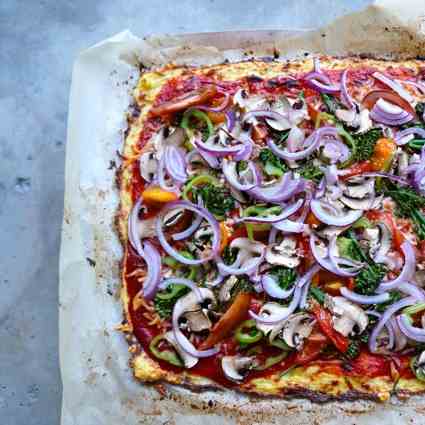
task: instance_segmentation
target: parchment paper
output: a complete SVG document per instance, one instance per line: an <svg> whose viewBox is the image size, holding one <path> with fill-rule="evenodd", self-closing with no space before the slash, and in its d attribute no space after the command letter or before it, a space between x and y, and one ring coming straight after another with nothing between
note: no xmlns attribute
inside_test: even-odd
<svg viewBox="0 0 425 425"><path fill-rule="evenodd" d="M420 397L404 403L393 401L384 405L368 402L315 404L304 400L253 399L233 392L204 392L196 394L184 389L166 386L164 396L153 387L135 383L128 365L128 347L122 335L113 329L122 319L121 306L118 299L120 247L113 225L118 199L115 183L115 164L120 163L115 151L121 149L125 124L124 113L130 101L130 92L137 79L139 61L146 66L157 66L171 61L188 64L220 63L225 59L234 61L253 56L270 56L276 48L284 58L312 52L340 55L367 54L378 56L409 57L425 54L425 5L423 1L379 1L362 12L345 17L318 31L272 31L232 32L152 37L143 40L125 31L92 47L81 54L75 63L70 100L66 165L66 189L60 265L60 357L63 386L62 425L183 424L252 424L256 423L305 424L384 424L425 423L425 408Z"/></svg>

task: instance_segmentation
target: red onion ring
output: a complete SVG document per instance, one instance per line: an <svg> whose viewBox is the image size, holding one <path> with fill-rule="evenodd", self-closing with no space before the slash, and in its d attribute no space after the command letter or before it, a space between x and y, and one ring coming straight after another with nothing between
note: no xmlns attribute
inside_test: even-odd
<svg viewBox="0 0 425 425"><path fill-rule="evenodd" d="M203 218L201 215L197 214L196 217L188 228L180 232L173 234L172 237L173 240L178 241L185 239L189 237L198 229L202 222Z"/></svg>
<svg viewBox="0 0 425 425"><path fill-rule="evenodd" d="M391 126L398 126L406 123L411 121L414 117L413 115L399 107L381 99L379 99L375 104L372 109L369 115L371 119L377 122L385 124ZM390 105L393 110L388 109Z"/></svg>
<svg viewBox="0 0 425 425"><path fill-rule="evenodd" d="M242 183L239 181L239 177L237 173L237 166L236 162L223 159L222 166L222 171L224 176L229 184L236 189L242 191L246 191L252 189L258 185L259 181L259 174L253 161L249 161L247 165L253 177L253 181L250 183Z"/></svg>
<svg viewBox="0 0 425 425"><path fill-rule="evenodd" d="M399 351L403 350L406 346L408 341L406 337L401 331L400 327L395 317L393 317L389 319L389 323L392 327L394 332L394 340L395 344L394 351L398 352Z"/></svg>
<svg viewBox="0 0 425 425"><path fill-rule="evenodd" d="M259 216L251 217L242 217L236 220L237 223L243 222L264 223L277 223L285 219L298 211L304 203L304 199L300 199L296 201L296 202L285 207L280 214L274 216L264 217L257 217Z"/></svg>
<svg viewBox="0 0 425 425"><path fill-rule="evenodd" d="M423 128L417 127L412 127L403 130L397 133L396 132L395 141L399 147L400 146L407 144L409 140L403 141L403 139L407 136L417 134L422 138L425 138L425 131Z"/></svg>
<svg viewBox="0 0 425 425"><path fill-rule="evenodd" d="M326 93L333 94L337 93L341 90L341 86L337 84L332 84L329 78L324 74L313 71L307 74L304 78L306 85L315 90L321 93Z"/></svg>
<svg viewBox="0 0 425 425"><path fill-rule="evenodd" d="M338 131L335 127L325 126L327 127L322 127L314 131L304 142L304 146L308 146L307 148L301 151L295 152L291 152L286 149L280 149L272 139L268 139L267 142L268 146L272 151L277 156L286 160L299 160L307 157L308 156L321 146L322 139L327 136L338 137Z"/></svg>
<svg viewBox="0 0 425 425"><path fill-rule="evenodd" d="M330 140L326 142L325 141L323 151L323 155L329 159L332 164L339 162L345 162L350 156L350 151L346 145L342 141L338 140Z"/></svg>
<svg viewBox="0 0 425 425"><path fill-rule="evenodd" d="M374 72L372 75L373 77L392 89L395 92L402 98L408 102L413 104L414 100L413 97L396 81L386 76L379 72Z"/></svg>
<svg viewBox="0 0 425 425"><path fill-rule="evenodd" d="M299 278L296 285L302 288L303 287L311 281L315 274L317 274L320 270L321 269L320 265L315 263L310 267L304 275Z"/></svg>
<svg viewBox="0 0 425 425"><path fill-rule="evenodd" d="M369 349L372 353L377 352L377 338L379 334L387 322L391 317L395 313L399 310L403 308L416 303L415 299L411 297L407 297L391 305L387 309L383 314L375 327L372 331L370 335L368 343Z"/></svg>
<svg viewBox="0 0 425 425"><path fill-rule="evenodd" d="M414 298L418 301L423 302L425 301L425 293L423 289L410 282L403 282L398 286L398 290L409 296L413 297Z"/></svg>
<svg viewBox="0 0 425 425"><path fill-rule="evenodd" d="M425 94L425 84L422 82L418 82L407 80L401 80L397 79L393 81L395 81L401 84L405 84L410 85L414 87L419 90L421 94Z"/></svg>
<svg viewBox="0 0 425 425"><path fill-rule="evenodd" d="M159 161L157 174L159 186L165 191L178 192L179 188L175 185L171 185L169 186L166 181L166 172L165 174L166 169L165 162L165 158L163 154L161 158Z"/></svg>
<svg viewBox="0 0 425 425"><path fill-rule="evenodd" d="M401 246L405 259L403 268L398 277L392 280L381 282L378 288L377 292L385 292L391 290L397 289L401 283L410 281L413 277L416 269L416 256L415 251L413 246L410 242L406 240Z"/></svg>
<svg viewBox="0 0 425 425"><path fill-rule="evenodd" d="M233 131L234 127L235 127L236 117L235 111L232 109L228 111L227 110L225 114L226 118L226 125L229 132Z"/></svg>
<svg viewBox="0 0 425 425"><path fill-rule="evenodd" d="M140 295L142 291L144 299L149 300L153 298L158 290L158 286L160 282L161 276L161 257L158 251L152 243L148 241L143 241L143 250L141 256L145 262L147 267L147 273L143 283L143 287L136 296Z"/></svg>
<svg viewBox="0 0 425 425"><path fill-rule="evenodd" d="M197 265L205 263L213 259L218 253L221 241L221 234L218 222L211 213L204 208L193 204L187 201L174 201L167 204L160 212L157 217L155 225L158 239L163 249L171 256L181 263L188 265ZM210 254L204 258L198 259L189 259L183 256L168 243L162 229L162 223L165 213L176 208L183 208L189 210L202 217L209 223L213 231L213 240Z"/></svg>
<svg viewBox="0 0 425 425"><path fill-rule="evenodd" d="M317 219L324 223L329 225L342 226L346 226L354 223L363 215L363 211L359 210L352 210L346 213L342 216L336 216L332 215L325 211L323 202L318 199L313 199L310 204L311 210Z"/></svg>
<svg viewBox="0 0 425 425"><path fill-rule="evenodd" d="M352 291L345 287L342 287L340 290L342 296L343 296L349 300L359 304L369 305L370 304L378 304L387 302L390 298L390 295L388 293L384 293L377 295L367 296L358 294Z"/></svg>
<svg viewBox="0 0 425 425"><path fill-rule="evenodd" d="M128 234L129 240L131 244L136 251L139 256L143 256L143 251L140 239L137 228L138 226L138 222L139 218L138 217L141 206L143 201L141 197L136 201L129 215L128 220Z"/></svg>
<svg viewBox="0 0 425 425"><path fill-rule="evenodd" d="M163 155L166 169L168 174L177 182L181 184L185 182L188 177L186 169L187 165L184 150L173 145L169 145L165 147Z"/></svg>
<svg viewBox="0 0 425 425"><path fill-rule="evenodd" d="M239 141L243 144L243 146L238 153L235 154L233 158L235 161L248 160L250 157L253 151L255 145L251 138L245 135L242 138L241 136Z"/></svg>
<svg viewBox="0 0 425 425"><path fill-rule="evenodd" d="M347 84L348 69L345 69L342 74L341 77L341 99L344 105L348 108L354 110L356 106L353 100L348 91Z"/></svg>
<svg viewBox="0 0 425 425"><path fill-rule="evenodd" d="M425 329L413 326L410 322L409 317L404 314L400 314L396 319L402 333L412 340L420 342L425 342Z"/></svg>
<svg viewBox="0 0 425 425"><path fill-rule="evenodd" d="M263 275L261 280L262 286L265 292L271 297L279 299L286 299L293 294L294 290L295 290L295 286L287 290L281 289L278 283L275 278L271 275Z"/></svg>

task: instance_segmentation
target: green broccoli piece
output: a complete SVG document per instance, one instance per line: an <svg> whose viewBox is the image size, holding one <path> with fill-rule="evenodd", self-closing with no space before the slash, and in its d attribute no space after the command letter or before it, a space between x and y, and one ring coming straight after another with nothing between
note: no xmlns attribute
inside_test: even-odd
<svg viewBox="0 0 425 425"><path fill-rule="evenodd" d="M230 211L234 209L235 203L233 198L230 193L225 187L219 186L210 183L193 190L196 196L201 198L206 209L216 216L216 218L223 219Z"/></svg>
<svg viewBox="0 0 425 425"><path fill-rule="evenodd" d="M278 157L269 149L265 148L260 151L259 157L260 161L263 165L264 171L267 175L279 177L283 175L288 169L288 168L284 161Z"/></svg>
<svg viewBox="0 0 425 425"><path fill-rule="evenodd" d="M292 269L282 266L275 266L270 270L270 274L276 278L278 283L279 287L284 290L289 289L295 282L297 278L297 274L294 269Z"/></svg>
<svg viewBox="0 0 425 425"><path fill-rule="evenodd" d="M230 246L228 244L224 249L222 255L223 262L227 265L230 265L234 263L236 259L238 251L238 249L236 248L230 248Z"/></svg>
<svg viewBox="0 0 425 425"><path fill-rule="evenodd" d="M356 134L350 134L355 144L355 149L351 161L355 162L368 160L372 155L374 151L376 143L382 136L382 130L379 128L373 128L368 131L364 133Z"/></svg>
<svg viewBox="0 0 425 425"><path fill-rule="evenodd" d="M356 340L351 340L347 350L344 354L347 358L351 360L354 359L359 356L360 352L360 345L361 345L360 341Z"/></svg>
<svg viewBox="0 0 425 425"><path fill-rule="evenodd" d="M253 284L250 281L248 277L244 276L240 277L239 277L237 282L232 288L230 292L231 297L232 301L236 295L242 292L247 292L249 293L254 292Z"/></svg>
<svg viewBox="0 0 425 425"><path fill-rule="evenodd" d="M413 223L416 234L420 240L425 240L425 216L420 210L425 207L425 198L414 191L413 189L405 187L401 188L397 187L397 188L385 191L385 195L390 196L397 205L396 214L401 217L410 219Z"/></svg>
<svg viewBox="0 0 425 425"><path fill-rule="evenodd" d="M164 319L170 318L173 310L173 308L178 299L185 295L189 292L189 288L183 285L177 284L171 284L163 291L159 291L156 295L154 299L154 307L159 316Z"/></svg>
<svg viewBox="0 0 425 425"><path fill-rule="evenodd" d="M317 287L313 286L311 286L309 290L309 295L315 299L319 304L323 305L325 301L326 293Z"/></svg>
<svg viewBox="0 0 425 425"><path fill-rule="evenodd" d="M321 98L326 108L326 112L327 112L334 115L336 110L339 109L343 108L343 105L333 96L329 94L321 93Z"/></svg>
<svg viewBox="0 0 425 425"><path fill-rule="evenodd" d="M389 294L390 294L390 298L387 302L379 304L376 305L374 309L376 311L382 313L392 304L398 301L402 298L402 294L400 292L396 291L390 291Z"/></svg>
<svg viewBox="0 0 425 425"><path fill-rule="evenodd" d="M425 102L418 102L415 107L416 114L419 116L422 121L423 119L423 118L425 110Z"/></svg>
<svg viewBox="0 0 425 425"><path fill-rule="evenodd" d="M314 182L319 183L322 178L323 178L324 174L320 169L318 166L314 165L312 161L308 161L299 168L298 167L297 171L303 178L314 181Z"/></svg>

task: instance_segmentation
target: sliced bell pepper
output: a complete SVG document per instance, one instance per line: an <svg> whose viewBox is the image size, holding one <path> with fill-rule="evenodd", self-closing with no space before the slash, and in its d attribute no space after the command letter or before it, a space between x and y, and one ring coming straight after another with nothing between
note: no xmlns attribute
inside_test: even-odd
<svg viewBox="0 0 425 425"><path fill-rule="evenodd" d="M229 238L231 234L231 232L230 230L224 221L219 222L221 237L221 241L219 251L221 253L229 243Z"/></svg>
<svg viewBox="0 0 425 425"><path fill-rule="evenodd" d="M161 350L159 349L159 345L162 341L166 341L165 336L160 334L154 337L150 343L149 348L153 355L158 358L176 366L182 367L183 363L175 351L167 349Z"/></svg>
<svg viewBox="0 0 425 425"><path fill-rule="evenodd" d="M164 190L159 187L151 187L146 189L142 192L142 197L144 201L149 204L154 204L167 203L178 199L177 193L171 192Z"/></svg>
<svg viewBox="0 0 425 425"><path fill-rule="evenodd" d="M255 320L250 319L244 322L236 329L235 336L236 340L243 345L247 345L252 344L259 341L263 336L263 332L257 328Z"/></svg>
<svg viewBox="0 0 425 425"><path fill-rule="evenodd" d="M377 141L375 146L374 151L370 159L371 165L373 171L385 171L389 169L395 153L397 147L396 143L392 140L387 138L382 138Z"/></svg>
<svg viewBox="0 0 425 425"><path fill-rule="evenodd" d="M294 362L295 365L302 365L312 361L317 358L328 343L327 338L321 333L317 331L313 331L309 338L305 342L301 351L298 352L295 357Z"/></svg>
<svg viewBox="0 0 425 425"><path fill-rule="evenodd" d="M199 349L204 350L212 347L227 337L231 335L232 331L246 318L249 309L252 296L250 293L244 292L240 292L235 298L232 304L224 314L214 326L206 340L201 343Z"/></svg>
<svg viewBox="0 0 425 425"><path fill-rule="evenodd" d="M318 304L316 302L313 308L313 312L317 320L318 325L324 334L328 337L338 350L344 353L347 351L349 344L349 339L335 330L332 324L332 316L330 312Z"/></svg>
<svg viewBox="0 0 425 425"><path fill-rule="evenodd" d="M196 109L188 109L184 114L181 123L181 127L188 132L192 131L191 130L190 120L193 116L198 120L204 122L207 128L207 139L214 133L214 127L210 119L206 113L200 110Z"/></svg>
<svg viewBox="0 0 425 425"><path fill-rule="evenodd" d="M208 174L202 174L197 176L188 182L184 187L182 194L182 198L186 200L191 200L189 197L193 188L197 186L201 186L210 183L218 186L221 184L220 183L217 178Z"/></svg>

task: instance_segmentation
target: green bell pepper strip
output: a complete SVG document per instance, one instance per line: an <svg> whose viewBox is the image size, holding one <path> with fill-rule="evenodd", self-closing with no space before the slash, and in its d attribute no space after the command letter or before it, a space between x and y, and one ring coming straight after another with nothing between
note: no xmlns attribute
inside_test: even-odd
<svg viewBox="0 0 425 425"><path fill-rule="evenodd" d="M158 346L160 342L166 340L164 336L160 334L153 338L149 345L149 348L153 355L158 358L176 366L182 367L183 363L175 351L167 350L169 349L163 350L158 350Z"/></svg>
<svg viewBox="0 0 425 425"><path fill-rule="evenodd" d="M238 342L243 345L249 345L258 342L263 336L263 332L256 328L256 321L251 319L244 322L236 329L235 333L235 337ZM246 329L250 329L247 333Z"/></svg>
<svg viewBox="0 0 425 425"><path fill-rule="evenodd" d="M171 257L168 256L163 259L163 263L168 266L174 270L177 270L182 268L186 268L187 266L180 263L178 261ZM187 278L191 280L195 280L198 269L198 266L191 266L187 268L189 269L188 276L184 276ZM180 254L186 258L190 259L194 259L193 255L190 252L186 251L181 251ZM176 285L171 285L174 286Z"/></svg>
<svg viewBox="0 0 425 425"><path fill-rule="evenodd" d="M285 351L291 351L292 349L288 344L287 346L286 342L279 338L275 338L273 341L269 341L269 344L276 347L281 349Z"/></svg>
<svg viewBox="0 0 425 425"><path fill-rule="evenodd" d="M407 315L410 316L417 313L422 311L425 310L425 303L421 303L419 304L413 305L405 308L402 312Z"/></svg>
<svg viewBox="0 0 425 425"><path fill-rule="evenodd" d="M253 217L262 216L277 215L282 211L282 207L276 206L266 208L264 204L259 204L257 205L253 205L246 208L243 212L243 216L246 217L255 216ZM247 232L248 237L252 242L254 239L254 231L258 231L267 230L271 227L269 224L257 224L246 222L245 225Z"/></svg>
<svg viewBox="0 0 425 425"><path fill-rule="evenodd" d="M409 141L407 145L412 149L417 150L421 150L425 143L425 139L414 139L410 141Z"/></svg>
<svg viewBox="0 0 425 425"><path fill-rule="evenodd" d="M206 113L197 109L189 109L184 113L180 126L182 127L181 128L185 129L187 133L191 133L190 118L193 117L197 118L198 120L202 121L206 124L207 128L207 138L209 138L214 132L214 127L211 120L210 119Z"/></svg>
<svg viewBox="0 0 425 425"><path fill-rule="evenodd" d="M200 175L195 177L187 183L184 187L182 194L182 198L186 200L190 200L188 196L194 187L201 185L210 183L216 186L220 186L220 183L218 179L213 176L206 174L202 174Z"/></svg>
<svg viewBox="0 0 425 425"><path fill-rule="evenodd" d="M417 362L418 358L418 356L413 356L410 362L411 371L412 370L418 380L425 382L425 373L423 369L422 368L418 368Z"/></svg>
<svg viewBox="0 0 425 425"><path fill-rule="evenodd" d="M288 351L283 351L282 353L275 356L268 357L265 362L264 364L260 365L254 367L254 370L261 371L269 368L280 362L285 359L288 355Z"/></svg>

